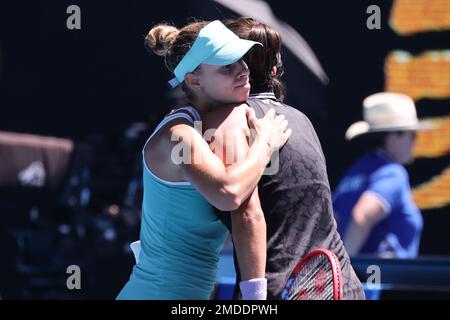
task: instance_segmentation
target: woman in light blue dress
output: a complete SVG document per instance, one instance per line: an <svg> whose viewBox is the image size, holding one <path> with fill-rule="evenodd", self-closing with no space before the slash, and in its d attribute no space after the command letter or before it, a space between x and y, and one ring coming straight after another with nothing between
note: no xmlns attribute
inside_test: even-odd
<svg viewBox="0 0 450 320"><path fill-rule="evenodd" d="M273 152L285 144L291 133L283 116L276 116L272 109L263 119L257 119L250 108L246 109L248 128L253 132L252 141L244 157L232 165L226 166L211 150L200 129L202 116L210 110L228 104L240 105L249 95L249 70L241 58L256 42L240 39L219 21L190 23L180 30L168 25L159 25L152 28L146 39L147 45L156 53L165 57L166 64L176 77L169 82L173 87L181 85L190 101L190 106L179 108L164 119L150 136L142 150L144 167L143 171L144 193L143 198L139 261L134 267L129 280L122 289L116 299L209 299L215 280L219 255L228 231L215 214L213 206L224 211L234 211L252 194ZM255 286L255 290L261 291L261 286L266 284L265 279L254 279L250 284Z"/></svg>

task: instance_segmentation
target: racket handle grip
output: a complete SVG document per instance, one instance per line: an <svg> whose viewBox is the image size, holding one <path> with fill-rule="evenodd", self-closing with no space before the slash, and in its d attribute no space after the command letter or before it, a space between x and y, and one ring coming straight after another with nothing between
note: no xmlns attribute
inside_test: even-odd
<svg viewBox="0 0 450 320"><path fill-rule="evenodd" d="M242 295L242 299L245 300L266 300L267 298L267 279L265 278L256 278L248 280L242 281L239 284Z"/></svg>

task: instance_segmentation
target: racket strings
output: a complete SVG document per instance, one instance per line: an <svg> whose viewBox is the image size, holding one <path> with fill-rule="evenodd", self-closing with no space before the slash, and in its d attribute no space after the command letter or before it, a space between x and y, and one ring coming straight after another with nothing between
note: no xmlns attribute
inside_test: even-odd
<svg viewBox="0 0 450 320"><path fill-rule="evenodd" d="M294 282L291 287L292 296L296 294L307 286L316 275L324 266L326 262L318 257L314 257L306 263L298 273L295 278Z"/></svg>
<svg viewBox="0 0 450 320"><path fill-rule="evenodd" d="M301 269L295 278L293 283L290 288L288 295L288 299L303 300L324 300L333 299L333 279L331 266L327 258L321 255L311 258Z"/></svg>

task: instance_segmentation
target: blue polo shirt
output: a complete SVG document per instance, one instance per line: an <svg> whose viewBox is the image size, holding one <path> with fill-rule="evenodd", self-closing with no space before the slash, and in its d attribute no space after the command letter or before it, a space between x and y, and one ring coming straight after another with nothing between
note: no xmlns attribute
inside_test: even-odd
<svg viewBox="0 0 450 320"><path fill-rule="evenodd" d="M352 209L360 197L365 192L370 192L379 198L380 202L388 214L384 219L374 226L367 240L360 250L359 254L371 254L393 256L397 258L415 258L418 254L423 223L422 215L413 201L408 174L403 166L391 160L385 152L378 150L366 154L349 169L339 184L333 195L333 206L338 226L339 233L344 236L352 215Z"/></svg>

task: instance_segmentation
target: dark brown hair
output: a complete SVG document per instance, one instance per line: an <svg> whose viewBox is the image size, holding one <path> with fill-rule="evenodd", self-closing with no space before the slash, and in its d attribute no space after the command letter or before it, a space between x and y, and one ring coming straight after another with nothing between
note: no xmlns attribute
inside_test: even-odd
<svg viewBox="0 0 450 320"><path fill-rule="evenodd" d="M286 90L284 85L280 79L283 73L283 67L281 57L281 48L282 42L280 34L268 25L251 18L242 17L231 19L224 21L224 24L237 35L241 38L259 42L264 46L255 46L243 57L248 66L250 71L251 83L252 89L263 87L272 86L276 97L280 101L284 100ZM276 75L272 75L272 70L275 65L277 69Z"/></svg>

